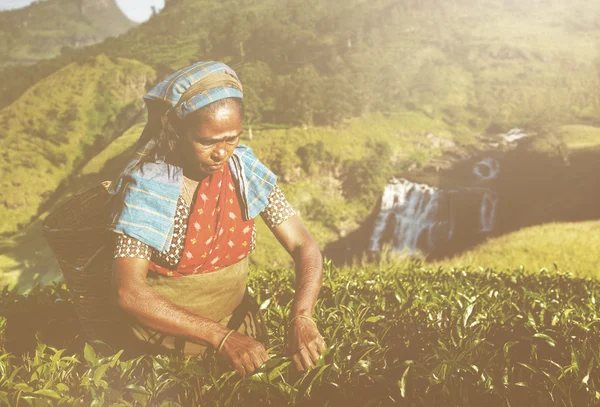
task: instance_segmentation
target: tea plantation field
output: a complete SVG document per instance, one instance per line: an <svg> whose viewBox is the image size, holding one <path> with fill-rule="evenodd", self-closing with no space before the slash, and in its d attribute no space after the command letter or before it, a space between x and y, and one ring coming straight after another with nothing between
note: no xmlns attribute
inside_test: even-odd
<svg viewBox="0 0 600 407"><path fill-rule="evenodd" d="M3 351L0 357L0 404L15 406L228 406L281 406L292 405L317 406L584 406L600 404L600 379L598 374L600 355L600 282L560 272L515 270L507 273L486 269L427 269L416 263L381 264L341 270L326 263L324 286L316 310L316 319L329 347L316 368L302 376L293 372L284 349L286 322L293 293L293 272L289 270L253 270L250 286L264 312L269 330L271 360L253 376L242 378L215 362L162 356L130 358L97 345L84 345L65 286L43 287L24 297L5 290L1 295Z"/></svg>

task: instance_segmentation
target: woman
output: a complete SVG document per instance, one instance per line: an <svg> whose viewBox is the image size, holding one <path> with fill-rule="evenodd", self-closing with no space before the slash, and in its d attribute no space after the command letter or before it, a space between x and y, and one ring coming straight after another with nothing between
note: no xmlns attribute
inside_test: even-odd
<svg viewBox="0 0 600 407"><path fill-rule="evenodd" d="M132 331L139 342L158 350L174 349L183 351L187 355L203 355L207 349L213 349L241 375L252 373L269 358L262 343L257 338L261 333L261 327L246 290L248 267L247 257L254 247L254 218L260 214L278 240L294 259L296 272L296 290L289 322L289 350L296 368L301 371L312 367L325 349L325 344L311 316L322 282L322 258L317 245L276 184L276 177L254 156L249 148L239 144L242 131L242 87L234 71L225 64L214 62L201 62L178 71L159 84L144 97L149 113L148 123L139 142L135 157L111 188L116 202L112 228L117 234L113 266L113 282L118 306L129 318Z"/></svg>

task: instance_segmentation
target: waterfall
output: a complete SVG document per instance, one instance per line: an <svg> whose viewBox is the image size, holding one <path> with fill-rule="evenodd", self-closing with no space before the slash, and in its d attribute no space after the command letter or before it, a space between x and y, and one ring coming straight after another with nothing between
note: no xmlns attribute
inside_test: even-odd
<svg viewBox="0 0 600 407"><path fill-rule="evenodd" d="M390 221L394 222L394 236L392 245L395 251L405 251L409 254L416 254L419 250L419 245L422 240L428 248L435 248L441 235L446 240L452 237L454 230L453 208L454 204L454 194L442 191L424 184L416 184L404 179L399 180L395 179L384 190L380 211L375 222L374 231L370 240L369 251L381 251L382 236Z"/></svg>
<svg viewBox="0 0 600 407"><path fill-rule="evenodd" d="M496 193L492 191L484 191L480 212L480 232L485 233L491 232L494 230L494 226L498 203L499 199Z"/></svg>
<svg viewBox="0 0 600 407"><path fill-rule="evenodd" d="M450 189L440 189L424 184L414 183L404 179L393 179L385 188L382 198L380 211L375 221L374 229L369 244L369 251L381 251L384 232L393 225L392 250L412 255L424 251L431 251L455 237L456 229L462 225L457 224L457 211L470 212L478 228L472 233L488 233L493 231L499 199L495 192L485 187L470 187ZM481 179L492 179L498 175L498 167L493 161L485 160L477 164L475 172ZM474 208L471 211L469 205Z"/></svg>

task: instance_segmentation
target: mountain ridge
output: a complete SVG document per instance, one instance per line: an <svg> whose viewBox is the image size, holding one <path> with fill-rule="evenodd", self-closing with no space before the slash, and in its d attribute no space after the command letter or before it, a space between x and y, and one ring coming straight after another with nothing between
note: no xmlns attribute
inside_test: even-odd
<svg viewBox="0 0 600 407"><path fill-rule="evenodd" d="M41 2L36 2L20 9L0 11L0 67L16 66L32 64L44 59L53 58L69 47L78 48L103 41L107 37L120 35L136 25L133 21L129 20L120 9L114 0L48 0Z"/></svg>

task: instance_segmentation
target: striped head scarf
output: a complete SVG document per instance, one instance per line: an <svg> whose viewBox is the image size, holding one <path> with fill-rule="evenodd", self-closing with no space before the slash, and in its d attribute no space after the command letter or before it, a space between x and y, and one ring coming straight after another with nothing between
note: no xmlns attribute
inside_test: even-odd
<svg viewBox="0 0 600 407"><path fill-rule="evenodd" d="M158 84L143 97L148 111L148 121L141 136L136 145L134 154L125 168L118 177L111 185L109 192L114 195L120 190L124 179L141 165L158 144L162 127L167 124L167 115L172 112L180 119L197 110L211 103L221 99L233 97L243 99L243 88L234 70L224 63L210 61L208 62L199 62L175 72Z"/></svg>

